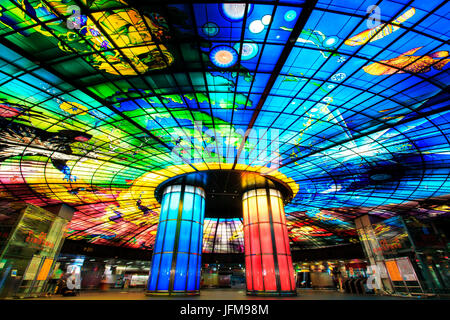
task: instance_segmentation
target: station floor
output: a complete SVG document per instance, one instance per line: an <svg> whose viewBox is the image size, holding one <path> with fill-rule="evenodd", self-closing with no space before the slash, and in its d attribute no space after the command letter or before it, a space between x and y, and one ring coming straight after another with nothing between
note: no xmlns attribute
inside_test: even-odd
<svg viewBox="0 0 450 320"><path fill-rule="evenodd" d="M76 296L68 296L54 295L50 297L36 298L32 300L168 300L234 300L289 300L393 300L416 299L418 298L374 295L363 295L343 293L337 291L329 290L297 289L297 297L261 297L247 296L244 289L202 289L200 296L184 297L178 297L174 296L170 297L148 296L141 290L137 291L133 290L126 291L116 290L103 291L83 292ZM443 299L435 297L430 299Z"/></svg>

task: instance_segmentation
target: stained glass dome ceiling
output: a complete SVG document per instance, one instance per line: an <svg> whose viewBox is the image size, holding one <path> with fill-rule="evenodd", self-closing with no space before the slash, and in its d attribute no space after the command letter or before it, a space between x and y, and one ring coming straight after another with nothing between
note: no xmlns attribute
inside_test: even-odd
<svg viewBox="0 0 450 320"><path fill-rule="evenodd" d="M448 215L450 149L449 145L450 115L447 88L449 81L449 4L444 1L356 1L352 0L217 2L181 3L176 1L68 0L0 0L0 7L0 219L5 220L22 202L41 206L63 202L77 209L69 228L69 239L136 248L151 249L157 229L159 206L153 191L163 181L180 174L211 169L253 170L281 179L291 187L295 197L286 207L288 226L293 248L315 248L357 242L352 219L367 212L385 218L404 212L425 217L439 217ZM205 222L204 252L243 252L242 219L209 219Z"/></svg>

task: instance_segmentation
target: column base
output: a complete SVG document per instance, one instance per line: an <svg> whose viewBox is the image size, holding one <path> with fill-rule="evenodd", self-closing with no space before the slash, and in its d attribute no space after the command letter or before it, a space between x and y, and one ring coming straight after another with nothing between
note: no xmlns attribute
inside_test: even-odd
<svg viewBox="0 0 450 320"><path fill-rule="evenodd" d="M171 292L162 290L156 291L148 291L148 289L145 293L145 295L150 296L193 296L200 295L200 291L199 290L193 291L173 291Z"/></svg>
<svg viewBox="0 0 450 320"><path fill-rule="evenodd" d="M280 292L276 291L246 291L246 294L250 296L275 296L279 297L288 296L297 296L297 292L295 291L284 291Z"/></svg>

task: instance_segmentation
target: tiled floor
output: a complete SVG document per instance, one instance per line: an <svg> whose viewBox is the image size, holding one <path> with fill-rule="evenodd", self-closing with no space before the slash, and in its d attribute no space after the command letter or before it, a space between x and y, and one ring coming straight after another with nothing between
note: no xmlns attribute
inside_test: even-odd
<svg viewBox="0 0 450 320"><path fill-rule="evenodd" d="M369 295L362 295L341 293L336 291L326 290L298 289L298 296L294 297L255 297L246 295L245 290L239 289L202 289L200 296L184 297L164 297L146 296L144 291L123 291L117 290L90 292L81 292L80 295L72 297L64 297L60 295L55 295L51 297L39 298L39 300L165 300L169 299L174 300L256 300L266 299L270 300L274 299L279 300L379 300L412 299L417 299L415 298Z"/></svg>

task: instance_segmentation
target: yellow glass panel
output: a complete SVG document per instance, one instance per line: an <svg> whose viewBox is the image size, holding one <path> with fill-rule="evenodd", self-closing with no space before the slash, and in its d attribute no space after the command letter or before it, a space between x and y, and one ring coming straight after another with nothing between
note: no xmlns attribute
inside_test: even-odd
<svg viewBox="0 0 450 320"><path fill-rule="evenodd" d="M281 223L286 224L285 215L284 206L283 202L281 198L278 198L279 207L280 209Z"/></svg>
<svg viewBox="0 0 450 320"><path fill-rule="evenodd" d="M281 222L280 212L279 205L279 198L274 196L271 196L270 199L272 214L272 218L274 222Z"/></svg>
<svg viewBox="0 0 450 320"><path fill-rule="evenodd" d="M249 223L248 210L248 199L247 199L243 201L243 214L244 224L248 224Z"/></svg>
<svg viewBox="0 0 450 320"><path fill-rule="evenodd" d="M268 222L269 220L269 215L268 208L267 197L258 195L257 199L258 207L259 222Z"/></svg>
<svg viewBox="0 0 450 320"><path fill-rule="evenodd" d="M252 197L248 198L249 203L248 204L248 214L250 223L254 223L258 222L257 207L256 197Z"/></svg>

